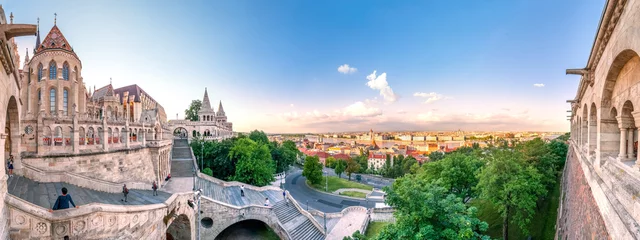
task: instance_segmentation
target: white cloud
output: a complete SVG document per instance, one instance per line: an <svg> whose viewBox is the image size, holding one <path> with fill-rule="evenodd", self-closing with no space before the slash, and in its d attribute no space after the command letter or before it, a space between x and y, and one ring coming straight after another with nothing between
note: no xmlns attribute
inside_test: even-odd
<svg viewBox="0 0 640 240"><path fill-rule="evenodd" d="M532 85L535 87L542 87L546 86L542 83L537 83Z"/></svg>
<svg viewBox="0 0 640 240"><path fill-rule="evenodd" d="M294 104L290 104L290 107L294 107Z"/></svg>
<svg viewBox="0 0 640 240"><path fill-rule="evenodd" d="M357 120L365 120L369 118L382 115L382 111L378 108L370 106L364 102L358 101L343 108L335 110L331 112L326 112L326 113L316 110L300 114L296 111L283 113L279 115L280 118L288 122L303 124L350 121Z"/></svg>
<svg viewBox="0 0 640 240"><path fill-rule="evenodd" d="M376 71L373 72L373 73L367 76L368 81L367 84L371 89L378 90L380 91L380 94L384 99L385 100L389 102L395 102L398 98L398 97L393 91L389 85L386 79L386 73L382 73L381 75L377 76L376 75Z"/></svg>
<svg viewBox="0 0 640 240"><path fill-rule="evenodd" d="M383 112L379 109L374 107L369 107L365 105L365 103L359 101L346 107L342 110L343 115L349 116L360 117L367 117L381 115L382 113Z"/></svg>
<svg viewBox="0 0 640 240"><path fill-rule="evenodd" d="M412 95L416 97L427 98L424 103L428 104L442 99L446 99L449 98L441 94L439 94L435 92L426 93L422 92L417 92Z"/></svg>
<svg viewBox="0 0 640 240"><path fill-rule="evenodd" d="M349 74L357 72L357 68L351 67L347 64L345 64L338 67L338 72L345 74Z"/></svg>

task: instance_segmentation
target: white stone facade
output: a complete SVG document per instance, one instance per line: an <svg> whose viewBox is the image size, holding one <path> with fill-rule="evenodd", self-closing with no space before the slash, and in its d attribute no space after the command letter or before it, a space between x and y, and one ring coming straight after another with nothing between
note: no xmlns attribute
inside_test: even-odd
<svg viewBox="0 0 640 240"><path fill-rule="evenodd" d="M179 136L191 138L196 137L204 138L206 140L219 140L231 137L233 136L233 125L231 122L227 122L227 116L220 101L217 112L211 107L206 87L202 103L201 108L198 112L198 121L182 120L170 120L169 122L170 128L175 136Z"/></svg>
<svg viewBox="0 0 640 240"><path fill-rule="evenodd" d="M579 69L568 69L566 73L582 75L576 98L570 101L572 109L570 118L571 124L571 142L579 159L587 180L611 238L618 239L640 238L640 199L636 198L639 191L640 176L639 172L640 156L637 151L640 122L640 39L640 0L608 0L586 68Z"/></svg>

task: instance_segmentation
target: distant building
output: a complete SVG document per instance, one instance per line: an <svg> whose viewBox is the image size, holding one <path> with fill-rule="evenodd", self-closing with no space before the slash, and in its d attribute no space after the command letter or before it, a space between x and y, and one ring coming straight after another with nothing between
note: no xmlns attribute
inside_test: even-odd
<svg viewBox="0 0 640 240"><path fill-rule="evenodd" d="M386 162L386 155L377 153L370 152L368 159L368 165L369 169L371 169L378 170L382 168Z"/></svg>

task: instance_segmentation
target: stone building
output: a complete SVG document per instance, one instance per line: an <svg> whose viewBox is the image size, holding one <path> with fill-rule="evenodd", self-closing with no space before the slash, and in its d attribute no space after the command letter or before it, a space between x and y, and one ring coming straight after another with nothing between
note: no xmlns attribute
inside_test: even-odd
<svg viewBox="0 0 640 240"><path fill-rule="evenodd" d="M227 122L227 117L220 100L217 113L211 106L211 105L206 87L204 94L201 107L198 113L198 121L182 120L170 120L169 123L174 135L191 138L196 137L200 137L206 140L217 140L233 136L233 125L231 122Z"/></svg>
<svg viewBox="0 0 640 240"><path fill-rule="evenodd" d="M171 141L167 140L171 135L163 136L163 132L168 132L169 128L163 108L152 98L136 85L114 89L111 84L91 92L87 90L82 74L82 62L70 43L65 37L56 23L42 41L38 28L35 46L31 59L28 50L25 56L24 66L18 77L21 86L19 99L23 106L20 121L20 134L8 140L9 143L20 142L20 147L11 150L16 159L16 173L41 181L52 181L50 171L67 172L88 176L104 181L119 182L127 181L149 183L155 180L161 182L170 171L169 157ZM137 154L129 154L132 150Z"/></svg>
<svg viewBox="0 0 640 240"><path fill-rule="evenodd" d="M581 76L576 97L568 102L572 104L569 118L571 125L571 147L564 172L563 187L563 196L558 220L557 237L564 239L640 239L640 176L639 172L640 158L637 149L640 121L640 23L640 0L608 0L605 7L586 66L578 69L568 69L566 74L576 74Z"/></svg>

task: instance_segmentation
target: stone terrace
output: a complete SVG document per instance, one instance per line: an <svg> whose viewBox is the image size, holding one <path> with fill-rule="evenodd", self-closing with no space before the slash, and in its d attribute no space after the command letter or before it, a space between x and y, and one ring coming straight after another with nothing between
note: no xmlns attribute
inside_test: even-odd
<svg viewBox="0 0 640 240"><path fill-rule="evenodd" d="M270 204L272 205L279 201L283 200L282 192L280 191L271 190L257 191L249 189L245 186L245 196L241 197L239 186L232 186L224 187L219 184L204 180L199 178L197 182L197 188L204 191L203 195L218 201L236 206L261 205L265 204L265 198L269 198Z"/></svg>
<svg viewBox="0 0 640 240"><path fill-rule="evenodd" d="M92 190L65 183L56 182L50 183L41 183L20 176L16 176L8 178L8 193L34 204L50 210L57 198L61 193L61 188L65 186L77 206L85 205L91 203L100 203L118 205L141 205L162 203L168 199L171 195L169 193L158 191L158 196L152 196L152 190L138 190L130 189L128 197L128 202L121 201L123 194L119 193L109 193Z"/></svg>

